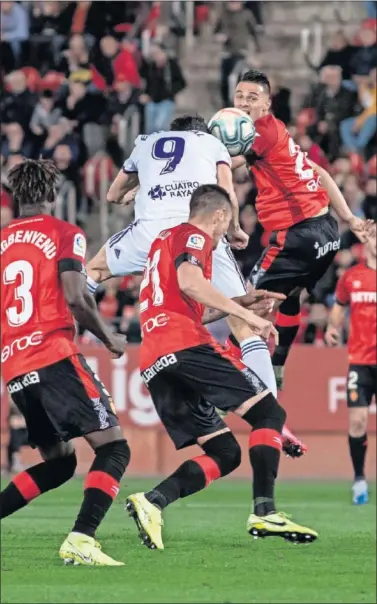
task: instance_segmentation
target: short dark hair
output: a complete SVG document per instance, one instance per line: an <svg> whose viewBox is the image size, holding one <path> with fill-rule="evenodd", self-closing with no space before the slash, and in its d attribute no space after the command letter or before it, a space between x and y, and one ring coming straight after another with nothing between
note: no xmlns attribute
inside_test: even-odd
<svg viewBox="0 0 377 604"><path fill-rule="evenodd" d="M258 70L254 69L250 69L241 77L240 82L249 82L256 83L264 87L267 92L270 96L271 92L271 87L270 82L266 74Z"/></svg>
<svg viewBox="0 0 377 604"><path fill-rule="evenodd" d="M231 209L231 200L227 191L223 188L216 184L207 184L197 187L193 193L190 202L190 218L202 213L210 214L219 209Z"/></svg>
<svg viewBox="0 0 377 604"><path fill-rule="evenodd" d="M50 160L35 160L25 159L23 162L13 167L8 174L8 182L16 203L20 206L31 205L39 205L45 202L54 203L56 193L55 189L59 176L59 172L55 164Z"/></svg>
<svg viewBox="0 0 377 604"><path fill-rule="evenodd" d="M171 124L170 130L175 131L199 131L204 132L210 134L207 124L204 118L197 114L195 115L185 115L174 119Z"/></svg>

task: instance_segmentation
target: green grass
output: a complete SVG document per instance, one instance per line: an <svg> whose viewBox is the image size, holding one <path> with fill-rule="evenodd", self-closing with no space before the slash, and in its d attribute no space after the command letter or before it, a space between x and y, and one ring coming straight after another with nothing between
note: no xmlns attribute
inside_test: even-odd
<svg viewBox="0 0 377 604"><path fill-rule="evenodd" d="M244 482L223 481L211 486L207 491L173 505L165 512L164 552L152 551L140 545L134 524L122 510L126 494L152 486L151 481L127 480L98 534L106 553L127 563L124 568L101 568L63 567L56 552L70 528L81 500L81 481L77 480L45 496L2 523L1 603L140 603L169 602L254 603L353 603L376 602L376 522L375 489L369 506L353 507L350 503L349 485L342 483L300 483L280 484L278 491L279 507L320 532L320 540L310 545L296 546L278 539L252 540L245 531L245 523L249 510L250 486Z"/></svg>

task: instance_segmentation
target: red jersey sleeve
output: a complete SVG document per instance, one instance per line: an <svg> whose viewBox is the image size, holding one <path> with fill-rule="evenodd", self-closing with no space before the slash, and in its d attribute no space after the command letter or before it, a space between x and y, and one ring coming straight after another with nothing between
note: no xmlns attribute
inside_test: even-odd
<svg viewBox="0 0 377 604"><path fill-rule="evenodd" d="M199 266L203 271L212 252L212 242L210 238L201 232L192 232L181 233L177 232L172 245L172 253L173 259L176 269L184 262L189 262L194 265Z"/></svg>
<svg viewBox="0 0 377 604"><path fill-rule="evenodd" d="M341 305L349 305L350 297L347 282L347 272L345 272L340 278L337 283L335 294L336 302Z"/></svg>
<svg viewBox="0 0 377 604"><path fill-rule="evenodd" d="M255 123L256 134L254 142L251 148L258 156L263 156L277 143L278 137L278 124L276 118L270 114L257 119Z"/></svg>
<svg viewBox="0 0 377 604"><path fill-rule="evenodd" d="M83 231L79 227L67 223L66 227L60 236L60 239L58 251L58 259L59 273L72 270L79 272L84 272L84 267L86 252L86 238Z"/></svg>

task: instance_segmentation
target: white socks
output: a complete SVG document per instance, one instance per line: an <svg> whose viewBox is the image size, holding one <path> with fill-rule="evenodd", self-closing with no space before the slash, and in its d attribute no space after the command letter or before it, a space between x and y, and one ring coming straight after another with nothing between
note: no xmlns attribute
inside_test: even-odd
<svg viewBox="0 0 377 604"><path fill-rule="evenodd" d="M87 287L89 292L93 295L95 294L99 284L95 281L88 275L87 275L86 279L87 283Z"/></svg>
<svg viewBox="0 0 377 604"><path fill-rule="evenodd" d="M264 340L258 336L253 336L246 339L240 343L240 346L242 354L242 359L246 366L250 368L265 384L271 391L273 395L277 398L277 390L276 381L269 350Z"/></svg>

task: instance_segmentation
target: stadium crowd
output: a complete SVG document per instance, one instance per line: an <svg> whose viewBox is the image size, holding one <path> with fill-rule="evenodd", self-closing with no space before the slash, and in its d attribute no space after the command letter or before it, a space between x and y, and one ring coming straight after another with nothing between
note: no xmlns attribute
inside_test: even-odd
<svg viewBox="0 0 377 604"><path fill-rule="evenodd" d="M2 83L5 91L1 100L2 129L1 136L1 226L6 225L16 213L7 185L7 171L24 157L53 158L62 175L62 183L72 183L75 193L77 222L84 228L95 199L86 177L96 164L96 157L107 157L110 181L124 160L125 151L121 141L121 119L128 111L138 115L141 133L167 128L174 113L176 95L187 86L179 61L166 45L172 35L177 38L185 34L185 22L170 14L168 28L161 18L165 2L1 2L1 27ZM291 91L273 75L273 111L287 126L293 137L310 158L330 171L337 181L354 213L377 219L376 140L376 2L368 2L368 13L350 41L341 29L335 33L318 67L306 59L316 75L300 112L294 116L290 103ZM224 51L219 78L219 104L230 105L232 96L232 86L249 66L250 41L253 58L258 57L263 35L263 2L225 2L214 32L223 37ZM359 259L362 249L350 232L343 229L341 248L332 267L306 302L303 322L298 336L298 341L323 345L323 335L337 279L347 267ZM109 280L97 296L101 313L132 342L140 341L138 298L139 277ZM241 207L241 226L251 236L247 250L236 255L246 276L270 238L256 221L255 206L256 191L251 182L237 181L236 188ZM208 2L195 2L195 34L209 15ZM142 53L145 31L150 41L148 53ZM86 342L90 336L82 333L82 337Z"/></svg>

